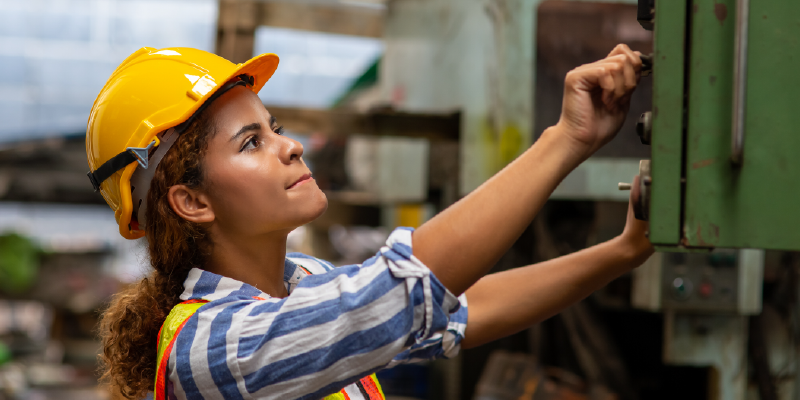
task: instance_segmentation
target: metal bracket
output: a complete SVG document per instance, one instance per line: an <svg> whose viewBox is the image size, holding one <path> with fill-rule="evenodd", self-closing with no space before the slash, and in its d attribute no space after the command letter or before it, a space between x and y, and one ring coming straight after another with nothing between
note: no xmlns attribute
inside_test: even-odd
<svg viewBox="0 0 800 400"><path fill-rule="evenodd" d="M140 148L130 147L125 150L130 153L134 156L142 168L147 169L149 164L149 151L154 147L158 145L158 140L154 139L153 141L144 148Z"/></svg>

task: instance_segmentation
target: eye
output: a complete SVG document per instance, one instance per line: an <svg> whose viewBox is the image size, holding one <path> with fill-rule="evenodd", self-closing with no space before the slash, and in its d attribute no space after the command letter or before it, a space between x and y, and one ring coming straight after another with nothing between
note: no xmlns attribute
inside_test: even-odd
<svg viewBox="0 0 800 400"><path fill-rule="evenodd" d="M282 126L277 127L279 128L274 129L274 132L279 135L283 135L284 133L284 127Z"/></svg>
<svg viewBox="0 0 800 400"><path fill-rule="evenodd" d="M254 135L249 138L244 144L240 150L240 152L245 151L252 150L259 147L261 143L258 136Z"/></svg>

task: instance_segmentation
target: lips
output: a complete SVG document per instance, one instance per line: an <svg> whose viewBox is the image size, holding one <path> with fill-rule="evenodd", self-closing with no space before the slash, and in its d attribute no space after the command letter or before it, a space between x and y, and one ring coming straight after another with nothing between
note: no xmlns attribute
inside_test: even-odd
<svg viewBox="0 0 800 400"><path fill-rule="evenodd" d="M298 186L313 179L311 174L307 173L302 176L296 181L292 184L286 188L287 190Z"/></svg>

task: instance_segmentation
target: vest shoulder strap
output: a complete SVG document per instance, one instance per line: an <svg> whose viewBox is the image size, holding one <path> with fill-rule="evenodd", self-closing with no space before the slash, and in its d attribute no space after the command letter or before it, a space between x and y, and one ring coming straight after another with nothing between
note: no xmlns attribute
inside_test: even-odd
<svg viewBox="0 0 800 400"><path fill-rule="evenodd" d="M169 358L175 339L180 331L191 316L195 314L198 309L208 302L204 300L188 300L177 305L172 309L162 325L158 336L157 365L156 377L154 391L154 400L167 400L166 374Z"/></svg>

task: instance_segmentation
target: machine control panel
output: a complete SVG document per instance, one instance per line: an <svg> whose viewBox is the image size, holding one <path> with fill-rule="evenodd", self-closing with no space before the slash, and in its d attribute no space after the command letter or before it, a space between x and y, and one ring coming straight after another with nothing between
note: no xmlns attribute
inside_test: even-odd
<svg viewBox="0 0 800 400"><path fill-rule="evenodd" d="M662 305L666 309L691 311L736 312L738 304L738 280L739 276L737 251L732 250L716 250L710 253L665 253L662 271Z"/></svg>

